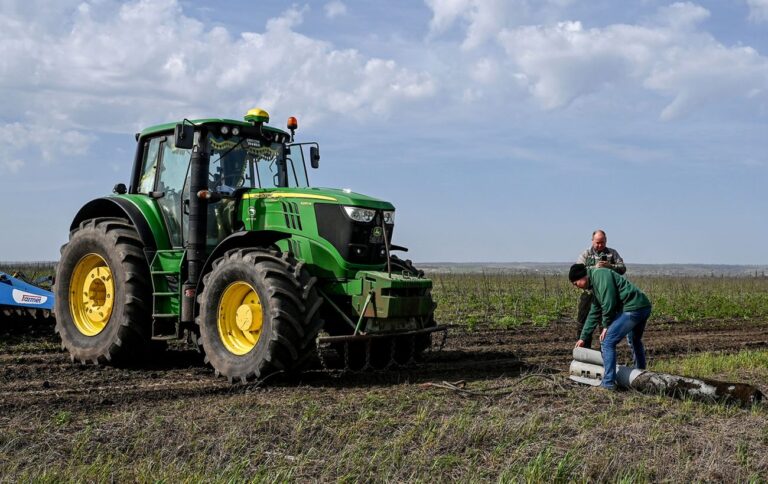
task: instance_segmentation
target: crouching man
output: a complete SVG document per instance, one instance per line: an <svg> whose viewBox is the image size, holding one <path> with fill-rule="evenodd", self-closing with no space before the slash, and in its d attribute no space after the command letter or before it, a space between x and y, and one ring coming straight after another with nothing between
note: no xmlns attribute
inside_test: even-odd
<svg viewBox="0 0 768 484"><path fill-rule="evenodd" d="M576 347L582 347L587 336L590 335L599 321L603 328L600 334L601 348L605 372L601 385L605 389L615 390L616 364L616 345L626 336L633 353L635 369L646 369L646 357L642 338L647 321L651 313L651 304L646 295L621 275L607 268L588 268L583 264L574 264L569 270L569 280L578 288L584 290L591 289L594 295L591 308Z"/></svg>

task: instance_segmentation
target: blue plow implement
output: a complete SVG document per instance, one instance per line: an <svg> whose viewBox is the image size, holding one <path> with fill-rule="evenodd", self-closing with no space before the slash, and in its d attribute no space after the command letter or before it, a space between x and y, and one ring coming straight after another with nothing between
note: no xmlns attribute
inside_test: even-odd
<svg viewBox="0 0 768 484"><path fill-rule="evenodd" d="M0 272L0 315L9 316L19 316L23 317L30 316L34 318L40 317L45 318L51 317L54 305L54 294L51 292L24 281L20 278L14 277L4 272Z"/></svg>

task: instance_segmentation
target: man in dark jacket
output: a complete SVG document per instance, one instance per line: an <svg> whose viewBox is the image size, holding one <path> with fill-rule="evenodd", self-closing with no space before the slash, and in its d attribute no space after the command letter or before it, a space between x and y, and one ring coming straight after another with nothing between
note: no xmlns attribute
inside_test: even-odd
<svg viewBox="0 0 768 484"><path fill-rule="evenodd" d="M642 338L647 321L651 313L651 304L646 295L622 276L607 268L588 268L583 264L574 264L569 270L569 280L577 287L583 290L591 289L594 295L592 305L576 347L583 347L585 338L591 335L598 323L603 327L600 338L605 373L600 387L615 390L616 355L615 351L617 343L626 336L633 353L635 369L646 369L646 357Z"/></svg>
<svg viewBox="0 0 768 484"><path fill-rule="evenodd" d="M606 246L607 242L607 236L603 230L598 229L593 232L591 246L580 255L576 262L584 265L588 268L592 267L607 268L612 270L622 275L627 271L623 260L617 251ZM591 308L593 296L591 291L587 290L582 293L579 300L577 316L577 336L580 337L588 314ZM590 348L592 344L592 333L583 338L585 347Z"/></svg>

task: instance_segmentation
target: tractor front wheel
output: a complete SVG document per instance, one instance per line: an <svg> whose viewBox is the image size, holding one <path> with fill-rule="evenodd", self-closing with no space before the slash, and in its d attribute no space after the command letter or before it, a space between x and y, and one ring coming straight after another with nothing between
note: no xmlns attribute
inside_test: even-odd
<svg viewBox="0 0 768 484"><path fill-rule="evenodd" d="M200 333L200 342L207 363L211 364L217 374L227 377L230 381L247 381L266 377L278 371L292 371L297 369L315 352L315 339L322 325L318 310L322 301L314 288L315 278L309 276L303 265L286 253L263 249L242 249L230 251L214 262L212 271L203 278L204 288L199 297L200 311L197 321Z"/></svg>
<svg viewBox="0 0 768 484"><path fill-rule="evenodd" d="M71 233L69 242L62 247L54 285L55 300L56 330L74 362L123 364L136 363L134 358L148 350L151 317L151 287L148 266L142 250L143 245L134 227L124 219L100 218L85 221Z"/></svg>

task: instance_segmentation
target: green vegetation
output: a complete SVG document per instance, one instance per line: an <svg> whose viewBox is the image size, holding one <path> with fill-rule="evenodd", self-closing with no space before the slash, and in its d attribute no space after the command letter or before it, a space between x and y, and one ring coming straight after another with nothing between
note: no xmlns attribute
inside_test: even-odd
<svg viewBox="0 0 768 484"><path fill-rule="evenodd" d="M684 375L693 375L703 378L709 378L728 379L747 374L751 375L751 381L768 381L768 350L755 350L753 351L743 351L733 354L706 353L694 355L679 359L657 361L653 365L652 370L660 372Z"/></svg>
<svg viewBox="0 0 768 484"><path fill-rule="evenodd" d="M507 328L528 324L545 326L548 322L574 318L579 291L572 286L564 275L527 275L484 272L480 273L437 273L428 275L434 280L433 294L438 305L436 319L441 322L465 324L471 329L481 324ZM630 279L650 297L654 307L652 320L670 322L692 322L709 319L768 319L768 277L694 277L638 276Z"/></svg>
<svg viewBox="0 0 768 484"><path fill-rule="evenodd" d="M214 378L209 370L180 358L149 369L70 365L57 347L52 330L46 335L15 334L0 344L0 481L237 482L333 481L484 482L763 482L768 474L768 405L757 405L749 409L629 392L605 393L574 384L565 378L568 359L547 363L563 370L561 374L543 374L539 368L525 368L526 374L497 365L502 351L517 351L513 343L492 349L498 337L474 347L455 342L466 333L454 330L442 360L425 373L407 371L339 378L309 377L304 382L271 382L267 387L231 386ZM557 335L564 325L557 322L572 317L579 293L561 276L486 274L435 274L439 321L498 327L528 326L533 334ZM656 302L656 320L672 322L658 332L671 341L685 326L719 337L739 332L743 318L756 318L756 333L766 327L768 283L765 278L670 278L645 276L632 279ZM682 336L665 350L670 359L651 359L652 370L761 385L768 380L768 351L760 335L755 348L739 352L741 340L727 347L731 353L678 354L691 350ZM461 380L478 395L465 395L430 384ZM492 398L480 394L500 387L509 390ZM482 351L497 349L483 368ZM540 342L527 350L529 355L547 346ZM718 314L728 321L708 321ZM518 336L520 331L493 331Z"/></svg>
<svg viewBox="0 0 768 484"><path fill-rule="evenodd" d="M428 275L434 282L433 296L438 304L436 318L439 322L466 324L471 330L481 324L510 329L524 324L546 326L549 322L574 318L579 291L572 286L562 274L525 274L496 271L479 272L435 272ZM673 276L651 275L631 276L632 281L650 297L654 306L652 320L668 322L692 322L715 319L768 319L768 278L756 272L754 277ZM0 263L0 271L11 273L18 271L23 273L30 279L54 274L54 262L27 262L23 263Z"/></svg>
<svg viewBox="0 0 768 484"><path fill-rule="evenodd" d="M274 482L291 481L460 481L535 482L614 481L625 482L747 480L766 472L764 431L768 416L764 408L744 410L630 393L604 394L560 381L537 379L520 383L510 395L492 400L465 398L441 389L424 389L408 384L360 389L300 386L244 393L197 396L182 402L170 396L147 405L73 405L67 413L44 406L16 409L0 419L0 472L11 481L197 481L228 482L249 480ZM476 390L490 384L475 381L471 386ZM516 377L498 379L495 383L512 383Z"/></svg>
<svg viewBox="0 0 768 484"><path fill-rule="evenodd" d="M27 280L31 282L40 277L46 277L53 276L55 272L55 262L0 262L0 272L4 272L13 275L17 273L21 274Z"/></svg>

